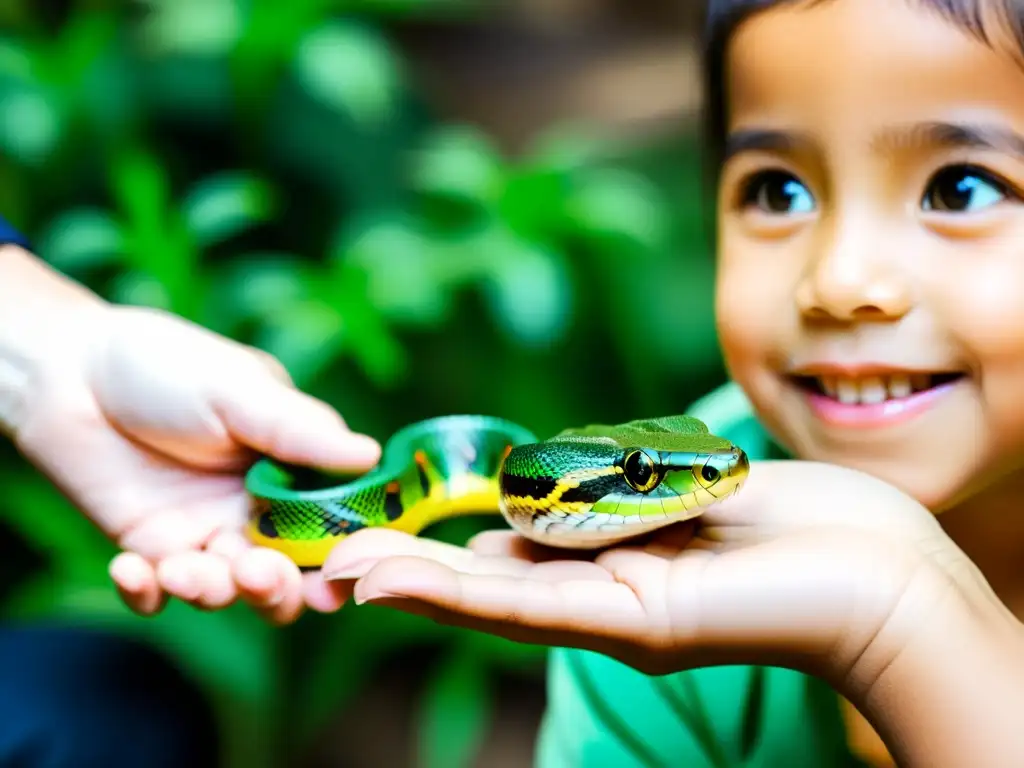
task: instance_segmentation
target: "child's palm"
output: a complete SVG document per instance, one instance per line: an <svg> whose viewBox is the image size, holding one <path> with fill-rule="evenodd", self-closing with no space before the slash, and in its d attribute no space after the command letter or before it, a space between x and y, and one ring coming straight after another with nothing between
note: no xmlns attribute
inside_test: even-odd
<svg viewBox="0 0 1024 768"><path fill-rule="evenodd" d="M886 650L902 647L897 633L923 629L895 618L898 602L917 611L927 601L945 599L954 580L965 590L987 589L926 509L881 481L840 468L801 462L755 463L745 490L704 514L700 527L687 523L662 532L641 545L613 547L593 557L539 547L510 532L491 532L476 538L469 550L380 530L361 531L336 547L325 566L326 575L355 580L355 599L382 602L407 611L533 643L584 648L603 652L651 674L719 663L784 663L830 676L848 674L856 660L870 667L885 663ZM887 622L886 648L868 648Z"/></svg>

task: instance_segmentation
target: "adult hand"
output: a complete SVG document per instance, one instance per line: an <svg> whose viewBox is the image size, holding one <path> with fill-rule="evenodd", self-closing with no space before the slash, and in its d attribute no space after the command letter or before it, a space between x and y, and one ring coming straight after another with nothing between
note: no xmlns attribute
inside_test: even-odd
<svg viewBox="0 0 1024 768"><path fill-rule="evenodd" d="M296 389L280 363L264 353L215 334L168 313L146 309L93 304L75 316L66 338L76 340L42 358L13 438L18 448L125 551L112 562L110 572L125 601L140 614L155 614L171 595L201 608L218 609L242 598L277 623L295 620L305 605L327 612L339 608L343 598L314 573L304 577L292 562L276 551L250 546L242 532L249 504L243 476L258 452L283 461L342 471L363 471L375 465L381 449L373 439L351 432L335 410Z"/></svg>

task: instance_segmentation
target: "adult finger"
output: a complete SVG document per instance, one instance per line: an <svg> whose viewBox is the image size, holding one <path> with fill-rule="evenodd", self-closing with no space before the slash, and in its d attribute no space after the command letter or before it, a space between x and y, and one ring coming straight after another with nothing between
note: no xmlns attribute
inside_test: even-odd
<svg viewBox="0 0 1024 768"><path fill-rule="evenodd" d="M152 616L160 612L166 603L166 596L157 580L154 567L142 556L133 552L123 552L114 557L109 566L109 574L114 582L121 598L132 611L143 616Z"/></svg>
<svg viewBox="0 0 1024 768"><path fill-rule="evenodd" d="M303 586L302 575L297 566L282 553L266 548L254 548L240 555L232 565L233 575L242 599L256 610L269 622L280 625L296 621L301 614L303 606Z"/></svg>
<svg viewBox="0 0 1024 768"><path fill-rule="evenodd" d="M207 609L217 609L226 607L234 602L238 595L237 589L232 576L230 563L225 559L210 553L191 551L172 555L160 561L156 570L158 582L167 593L198 608Z"/></svg>
<svg viewBox="0 0 1024 768"><path fill-rule="evenodd" d="M321 572L311 572L302 574L303 588L303 596L306 606L320 613L333 613L340 609L351 597L355 582L351 579L345 580L338 579L326 582Z"/></svg>
<svg viewBox="0 0 1024 768"><path fill-rule="evenodd" d="M246 382L245 386L233 386L235 382L226 383L212 398L213 408L235 440L259 452L285 462L340 471L366 471L380 459L380 445L370 437L351 431L338 412L325 403L268 374L257 381Z"/></svg>
<svg viewBox="0 0 1024 768"><path fill-rule="evenodd" d="M168 509L147 514L118 537L118 543L123 549L134 552L154 562L177 553L200 549L214 534L220 524L214 517L190 514L187 510Z"/></svg>

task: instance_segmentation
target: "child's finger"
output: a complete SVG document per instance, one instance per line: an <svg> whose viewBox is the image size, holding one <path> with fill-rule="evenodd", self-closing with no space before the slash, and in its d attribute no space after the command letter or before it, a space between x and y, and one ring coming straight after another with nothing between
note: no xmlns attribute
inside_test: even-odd
<svg viewBox="0 0 1024 768"><path fill-rule="evenodd" d="M339 579L345 580L363 577L379 560L396 556L416 556L436 561L456 569L469 568L480 557L465 548L443 542L419 537L395 530L384 528L369 528L347 536L332 548L323 565L322 571L324 579L328 581Z"/></svg>
<svg viewBox="0 0 1024 768"><path fill-rule="evenodd" d="M493 622L493 633L508 637L507 630L514 627L519 637L523 629L576 633L612 639L628 638L648 624L642 602L630 587L609 578L595 579L581 573L565 573L556 578L534 579L511 573L461 573L438 563L411 557L395 557L382 562L356 583L354 597L358 603L409 598L442 610L460 625L459 615L472 620Z"/></svg>
<svg viewBox="0 0 1024 768"><path fill-rule="evenodd" d="M297 566L283 554L266 548L253 548L240 555L233 563L233 576L242 599L272 623L277 624L291 623L301 615L303 604L303 586L302 575Z"/></svg>
<svg viewBox="0 0 1024 768"><path fill-rule="evenodd" d="M223 558L210 553L192 551L172 555L161 561L157 567L157 578L162 588L170 594L198 608L211 609L223 608L233 603L237 596L237 589L232 576L230 563Z"/></svg>
<svg viewBox="0 0 1024 768"><path fill-rule="evenodd" d="M116 586L121 598L132 611L143 616L157 615L166 603L165 595L157 580L154 568L145 558L135 552L122 552L110 562L109 573Z"/></svg>

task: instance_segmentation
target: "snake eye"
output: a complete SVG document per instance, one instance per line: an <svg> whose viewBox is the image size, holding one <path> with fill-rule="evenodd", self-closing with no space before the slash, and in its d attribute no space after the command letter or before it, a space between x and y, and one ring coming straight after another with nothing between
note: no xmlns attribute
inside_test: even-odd
<svg viewBox="0 0 1024 768"><path fill-rule="evenodd" d="M626 482L635 490L642 493L650 492L660 483L661 479L655 469L655 463L647 453L641 450L637 450L628 454L623 462L623 471Z"/></svg>
<svg viewBox="0 0 1024 768"><path fill-rule="evenodd" d="M714 483L719 480L720 476L719 470L713 466L706 464L701 470L701 475L704 480L709 483Z"/></svg>

